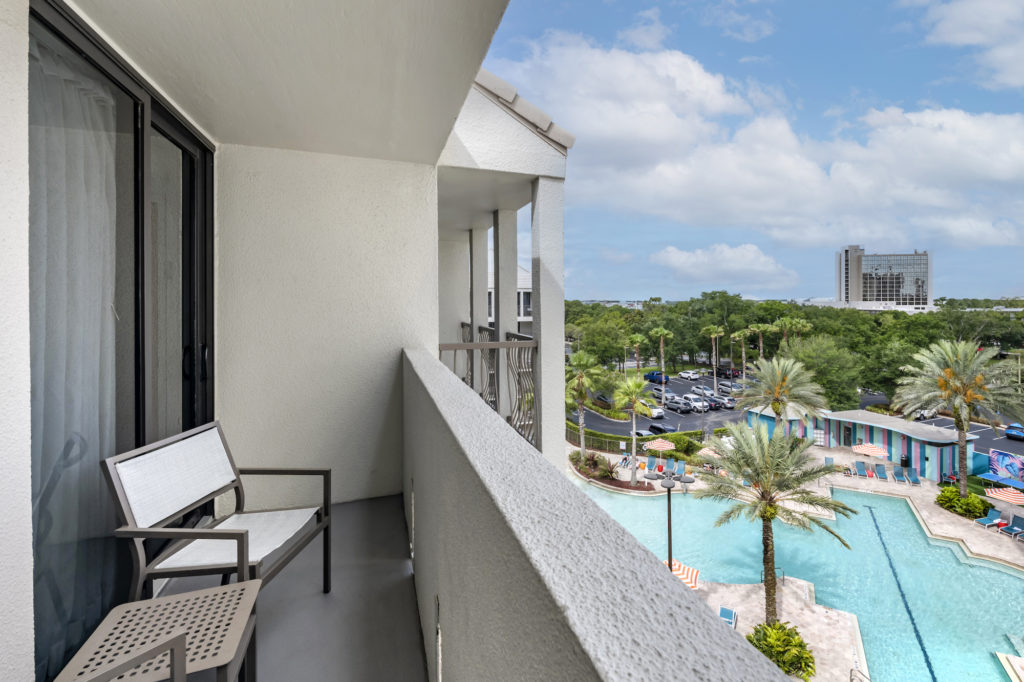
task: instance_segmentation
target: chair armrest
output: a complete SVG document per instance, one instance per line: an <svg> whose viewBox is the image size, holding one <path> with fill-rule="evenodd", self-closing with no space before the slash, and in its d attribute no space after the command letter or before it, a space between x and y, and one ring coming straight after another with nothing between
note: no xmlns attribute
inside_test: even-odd
<svg viewBox="0 0 1024 682"><path fill-rule="evenodd" d="M179 630L137 649L129 657L119 658L116 665L94 674L80 673L76 679L82 682L111 682L121 675L165 652L169 652L170 658L170 682L186 682L187 630Z"/></svg>
<svg viewBox="0 0 1024 682"><path fill-rule="evenodd" d="M303 468L276 468L248 467L246 468L238 468L239 475L264 475L283 476L290 475L303 476L308 475L321 476L323 481L323 513L326 518L330 515L331 477L331 469Z"/></svg>
<svg viewBox="0 0 1024 682"><path fill-rule="evenodd" d="M225 529L169 528L141 528L129 526L122 526L114 530L115 537L125 538L185 540L190 539L209 539L232 540L237 543L237 560L238 582L246 580L248 576L248 529Z"/></svg>

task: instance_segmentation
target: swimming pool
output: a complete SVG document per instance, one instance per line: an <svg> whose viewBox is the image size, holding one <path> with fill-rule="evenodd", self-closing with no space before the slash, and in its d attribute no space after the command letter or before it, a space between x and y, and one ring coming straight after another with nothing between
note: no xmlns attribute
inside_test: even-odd
<svg viewBox="0 0 1024 682"><path fill-rule="evenodd" d="M1015 652L1006 634L1024 635L1024 574L994 563L967 558L955 544L928 539L905 499L835 489L834 496L860 512L851 519L840 518L833 526L853 549L847 550L821 530L810 534L778 523L775 528L777 566L791 576L814 582L817 603L857 614L873 682L1005 680L1006 676L992 651ZM741 520L716 529L714 522L726 504L675 494L673 498L673 549L676 559L701 570L701 578L714 582L755 583L761 580L760 525ZM666 554L665 498L615 494L578 481L588 496L663 560Z"/></svg>

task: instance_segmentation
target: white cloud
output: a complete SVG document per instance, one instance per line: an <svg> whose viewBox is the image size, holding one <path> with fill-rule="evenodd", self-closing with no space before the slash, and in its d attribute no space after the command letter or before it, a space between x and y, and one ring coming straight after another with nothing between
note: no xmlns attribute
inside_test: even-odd
<svg viewBox="0 0 1024 682"><path fill-rule="evenodd" d="M719 242L704 249L686 251L670 245L650 256L651 263L668 267L679 280L696 283L714 283L718 286L738 287L748 291L792 288L800 279L794 271L784 267L754 244L742 244L734 247Z"/></svg>
<svg viewBox="0 0 1024 682"><path fill-rule="evenodd" d="M928 30L927 41L934 44L975 49L974 58L981 70L985 86L995 89L1015 89L1024 87L1024 2L1016 0L914 0L908 4L925 7L923 22Z"/></svg>
<svg viewBox="0 0 1024 682"><path fill-rule="evenodd" d="M753 43L769 36L774 33L775 27L769 16L761 18L739 12L734 9L718 6L710 12L708 23L720 27L724 35L744 42Z"/></svg>
<svg viewBox="0 0 1024 682"><path fill-rule="evenodd" d="M1021 243L1024 200L1017 198L1024 183L1024 115L971 113L955 109L927 108L913 111L896 108L825 112L838 117L835 136L822 140L797 135L784 114L786 107L781 89L728 80L677 49L639 52L603 47L579 35L548 33L522 60L497 62L494 70L518 86L523 95L552 114L557 122L578 136L569 158L568 200L572 203L654 215L688 226L754 228L794 247L864 242L876 247L923 247L965 233L963 226L974 225L964 246Z"/></svg>
<svg viewBox="0 0 1024 682"><path fill-rule="evenodd" d="M636 22L628 28L618 32L617 38L628 45L644 50L654 50L661 49L664 41L670 34L670 28L661 22L659 8L654 7L636 14Z"/></svg>

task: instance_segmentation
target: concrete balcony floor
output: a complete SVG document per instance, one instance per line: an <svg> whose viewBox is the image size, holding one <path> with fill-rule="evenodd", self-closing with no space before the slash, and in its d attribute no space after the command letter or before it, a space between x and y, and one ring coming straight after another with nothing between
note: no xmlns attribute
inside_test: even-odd
<svg viewBox="0 0 1024 682"><path fill-rule="evenodd" d="M317 538L262 590L257 605L258 679L297 682L321 682L325 680L427 680L427 675L401 495L332 505L332 593L322 594L321 545ZM179 592L219 584L218 578L176 579L163 593ZM208 678L190 675L190 681Z"/></svg>

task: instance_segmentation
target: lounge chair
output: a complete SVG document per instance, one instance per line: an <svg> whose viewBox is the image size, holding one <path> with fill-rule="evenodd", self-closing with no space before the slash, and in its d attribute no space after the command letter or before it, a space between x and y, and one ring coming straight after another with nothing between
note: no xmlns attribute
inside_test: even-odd
<svg viewBox="0 0 1024 682"><path fill-rule="evenodd" d="M834 467L834 458L832 457L825 457L824 460L824 464L825 466Z"/></svg>
<svg viewBox="0 0 1024 682"><path fill-rule="evenodd" d="M868 476L865 466L864 462L858 461L855 463L856 473L857 477L867 478Z"/></svg>
<svg viewBox="0 0 1024 682"><path fill-rule="evenodd" d="M989 510L987 517L975 519L975 522L987 528L997 525L1001 518L1001 513L999 509L993 508Z"/></svg>
<svg viewBox="0 0 1024 682"><path fill-rule="evenodd" d="M670 458L666 460L666 464L664 468L664 473L668 476L674 475L676 466L676 460Z"/></svg>
<svg viewBox="0 0 1024 682"><path fill-rule="evenodd" d="M733 629L736 629L737 621L738 620L737 613L733 610L724 606L720 606L719 615L722 620Z"/></svg>
<svg viewBox="0 0 1024 682"><path fill-rule="evenodd" d="M893 475L896 481L903 483L908 483L904 475L904 470L902 466L894 466L893 471Z"/></svg>
<svg viewBox="0 0 1024 682"><path fill-rule="evenodd" d="M1024 534L1024 517L1014 515L1010 523L1006 526L997 529L999 532L1010 536L1016 538L1022 534Z"/></svg>
<svg viewBox="0 0 1024 682"><path fill-rule="evenodd" d="M912 468L906 468L906 475L910 483L910 484L920 486L921 482L916 471Z"/></svg>
<svg viewBox="0 0 1024 682"><path fill-rule="evenodd" d="M874 468L876 476L879 480L887 481L888 477L886 471L885 464L876 464Z"/></svg>
<svg viewBox="0 0 1024 682"><path fill-rule="evenodd" d="M648 471L656 471L657 463L657 458L653 455L649 455L646 467Z"/></svg>

